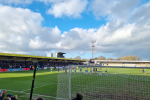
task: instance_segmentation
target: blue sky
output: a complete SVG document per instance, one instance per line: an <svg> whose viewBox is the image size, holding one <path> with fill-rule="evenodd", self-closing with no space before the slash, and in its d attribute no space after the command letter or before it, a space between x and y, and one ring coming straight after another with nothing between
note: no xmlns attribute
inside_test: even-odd
<svg viewBox="0 0 150 100"><path fill-rule="evenodd" d="M149 42L150 44L150 21L149 14L150 4L149 0L0 0L0 52L16 53L38 55L46 55L52 52L65 52L67 58L74 58L79 55L82 58L90 59L92 57L91 50L91 41L96 41L94 52L94 57L105 56L106 58L110 57L115 58L122 57L128 55L136 55L142 57L144 61L150 59L149 49L150 49Z"/></svg>
<svg viewBox="0 0 150 100"><path fill-rule="evenodd" d="M62 32L67 31L76 27L79 27L85 29L94 28L98 28L102 25L105 25L106 23L106 22L105 18L101 18L99 21L99 19L95 19L95 16L91 13L93 12L84 11L86 12L82 13L80 18L75 18L63 16L60 18L55 18L54 15L50 15L46 13L47 9L48 9L52 6L50 5L45 5L44 3L34 2L32 4L24 6L24 8L27 8L33 10L31 11L42 13L40 14L44 17L44 21L42 22L42 26L45 27L53 27L57 26ZM90 24L93 23L95 24Z"/></svg>

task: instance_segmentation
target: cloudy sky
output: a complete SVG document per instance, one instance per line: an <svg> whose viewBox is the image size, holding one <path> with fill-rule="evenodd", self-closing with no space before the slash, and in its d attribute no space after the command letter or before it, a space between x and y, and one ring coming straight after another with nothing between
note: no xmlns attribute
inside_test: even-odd
<svg viewBox="0 0 150 100"><path fill-rule="evenodd" d="M81 58L88 58L88 59L92 57L91 50L91 41L96 41L94 52L94 57L102 56L116 58L128 55L134 55L141 56L144 61L150 59L150 0L0 0L0 52L9 53L29 54L34 55L42 55L46 56L48 53L55 52L64 52L68 54L64 55L68 58L72 57L81 56Z"/></svg>

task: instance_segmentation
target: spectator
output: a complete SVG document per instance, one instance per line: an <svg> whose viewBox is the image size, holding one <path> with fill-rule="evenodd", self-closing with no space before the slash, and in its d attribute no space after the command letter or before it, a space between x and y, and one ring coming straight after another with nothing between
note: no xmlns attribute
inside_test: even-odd
<svg viewBox="0 0 150 100"><path fill-rule="evenodd" d="M71 100L83 100L83 96L79 93L77 93L76 96L77 97Z"/></svg>
<svg viewBox="0 0 150 100"><path fill-rule="evenodd" d="M10 94L8 94L6 99L8 98L9 100L17 100L18 99L18 96L17 95L14 95L14 96ZM12 97L13 96L13 97Z"/></svg>
<svg viewBox="0 0 150 100"><path fill-rule="evenodd" d="M18 100L14 97L11 97L11 100Z"/></svg>
<svg viewBox="0 0 150 100"><path fill-rule="evenodd" d="M44 100L44 98L40 97L38 98L36 99L38 100Z"/></svg>
<svg viewBox="0 0 150 100"><path fill-rule="evenodd" d="M12 100L10 98L6 98L3 100Z"/></svg>
<svg viewBox="0 0 150 100"><path fill-rule="evenodd" d="M15 97L11 97L11 100L17 100L18 96L16 95L13 96Z"/></svg>
<svg viewBox="0 0 150 100"><path fill-rule="evenodd" d="M3 99L6 93L6 89L4 92L1 90L0 91L0 100L4 100Z"/></svg>
<svg viewBox="0 0 150 100"><path fill-rule="evenodd" d="M7 97L8 98L11 100L11 97L14 95L8 94Z"/></svg>
<svg viewBox="0 0 150 100"><path fill-rule="evenodd" d="M15 96L13 97L17 99L19 97L17 95L13 95Z"/></svg>

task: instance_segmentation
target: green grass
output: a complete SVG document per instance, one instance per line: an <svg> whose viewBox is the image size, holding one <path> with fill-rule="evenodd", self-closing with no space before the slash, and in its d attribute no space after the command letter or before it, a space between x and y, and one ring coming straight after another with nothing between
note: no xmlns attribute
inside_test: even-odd
<svg viewBox="0 0 150 100"><path fill-rule="evenodd" d="M33 71L21 71L17 72L12 72L0 73L0 89L6 89L8 95L9 94L18 95L18 97L22 100L29 100L31 88L33 76ZM57 89L57 72L55 69L51 74L50 70L39 70L36 72L35 83L33 93L33 100L34 100L41 95L47 100L55 100L54 97L56 97ZM47 96L49 97L46 97Z"/></svg>
<svg viewBox="0 0 150 100"><path fill-rule="evenodd" d="M91 100L106 100L115 99L119 100L124 99L135 99L139 100L150 99L150 69L147 69L147 74L142 74L142 69L132 68L108 68L108 72L106 76L105 73L105 68L102 68L103 73L102 76L97 73L87 74L76 73L76 74L72 73L71 76L71 94L72 98L74 98L76 93L78 92L84 95L84 100L90 99ZM57 71L58 70L53 70L52 74L49 70L38 70L36 74L35 83L33 93L33 100L37 100L35 99L41 96L45 98L47 100L56 100L57 93L57 87L59 87L60 88L58 92L60 93L67 98L68 94L69 95L68 91L69 85L68 87L69 81L69 75L68 73L66 74L61 71L60 71L59 75ZM32 82L33 76L33 71L19 71L17 72L10 72L0 73L0 89L6 89L8 94L18 95L18 97L22 100L29 100ZM58 86L57 83L61 83ZM82 70L84 73L84 68Z"/></svg>
<svg viewBox="0 0 150 100"><path fill-rule="evenodd" d="M109 100L111 99L120 100L124 99L148 100L150 99L150 77L150 69L147 69L147 74L142 74L142 69L132 68L108 68L107 76L106 74L105 76L105 68L101 68L103 69L103 72L102 77L99 73L85 74L79 74L81 73L76 74L72 73L71 84L71 92L72 98L74 98L76 93L78 92L84 95L84 100L90 99L91 100ZM90 71L89 68L88 71Z"/></svg>

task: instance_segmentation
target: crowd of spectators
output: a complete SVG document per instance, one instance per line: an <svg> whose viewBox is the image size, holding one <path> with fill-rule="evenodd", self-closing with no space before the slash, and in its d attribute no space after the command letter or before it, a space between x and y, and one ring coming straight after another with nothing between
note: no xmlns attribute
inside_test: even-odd
<svg viewBox="0 0 150 100"><path fill-rule="evenodd" d="M31 68L32 67L34 63L31 61L21 61L7 60L0 60L0 69L5 69L20 68ZM53 62L39 61L38 63L38 67L41 68L45 67L58 66L64 66L73 65L77 65L77 64L77 63L76 63L70 62L59 62L55 61ZM83 63L79 63L78 64L82 65L81 64Z"/></svg>
<svg viewBox="0 0 150 100"><path fill-rule="evenodd" d="M17 68L31 68L29 67L34 64L33 63L32 61L21 61L7 60L9 61L5 60L0 60L0 68L3 69Z"/></svg>
<svg viewBox="0 0 150 100"><path fill-rule="evenodd" d="M17 98L19 97L16 95L13 96L12 94L8 94L6 98L4 99L6 93L6 89L5 91L0 90L0 100L22 100Z"/></svg>

